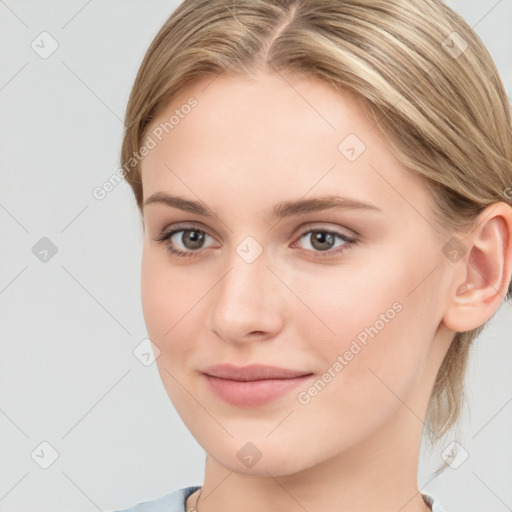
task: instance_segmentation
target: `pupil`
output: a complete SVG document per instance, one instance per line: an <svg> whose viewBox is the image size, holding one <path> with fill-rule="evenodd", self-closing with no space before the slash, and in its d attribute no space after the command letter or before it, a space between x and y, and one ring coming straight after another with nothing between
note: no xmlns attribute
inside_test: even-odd
<svg viewBox="0 0 512 512"><path fill-rule="evenodd" d="M313 241L312 246L319 250L327 250L332 247L334 240L334 236L329 233L317 232L313 234ZM327 246L323 245L327 242Z"/></svg>
<svg viewBox="0 0 512 512"><path fill-rule="evenodd" d="M182 236L182 241L187 248L191 249L195 249L199 248L202 244L204 237L204 233L199 233L201 232L189 230L184 232Z"/></svg>

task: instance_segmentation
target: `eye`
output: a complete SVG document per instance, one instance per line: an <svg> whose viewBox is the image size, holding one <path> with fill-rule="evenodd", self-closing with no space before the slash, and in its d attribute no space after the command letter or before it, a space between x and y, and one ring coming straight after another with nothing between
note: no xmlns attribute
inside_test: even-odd
<svg viewBox="0 0 512 512"><path fill-rule="evenodd" d="M350 248L357 243L357 240L336 231L318 228L306 231L299 238L300 241L305 239L306 245L306 250L314 252L314 257L329 257L342 252ZM335 245L337 240L342 243Z"/></svg>
<svg viewBox="0 0 512 512"><path fill-rule="evenodd" d="M193 226L182 227L178 226L174 226L175 229L168 231L164 231L154 240L158 242L166 242L166 250L174 256L191 258L201 255L202 249L209 248L204 245L208 238L215 239L205 232L205 231ZM321 228L304 231L299 238L299 241L304 241L306 247L302 247L306 252L312 253L315 258L329 257L339 254L357 244L357 240L341 233L333 230Z"/></svg>
<svg viewBox="0 0 512 512"><path fill-rule="evenodd" d="M204 231L194 227L190 227L186 228L176 229L168 232L164 231L154 240L158 242L163 242L170 241L165 245L168 252L174 255L182 257L194 257L203 249L206 238L213 238Z"/></svg>

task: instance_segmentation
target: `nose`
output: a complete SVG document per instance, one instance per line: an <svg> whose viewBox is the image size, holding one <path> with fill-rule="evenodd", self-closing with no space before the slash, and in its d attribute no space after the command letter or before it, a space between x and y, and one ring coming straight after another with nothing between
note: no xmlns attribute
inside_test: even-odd
<svg viewBox="0 0 512 512"><path fill-rule="evenodd" d="M270 339L276 336L283 327L285 300L284 294L286 289L273 272L267 267L269 263L263 254L252 263L248 263L235 254L231 261L229 270L215 287L210 296L210 312L207 319L207 328L212 332L225 341L233 343L244 343L249 341Z"/></svg>

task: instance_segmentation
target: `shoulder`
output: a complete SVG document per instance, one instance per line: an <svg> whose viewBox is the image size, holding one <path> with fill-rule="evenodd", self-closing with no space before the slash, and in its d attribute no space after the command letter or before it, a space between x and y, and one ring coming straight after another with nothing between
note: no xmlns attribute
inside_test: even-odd
<svg viewBox="0 0 512 512"><path fill-rule="evenodd" d="M169 494L157 499L149 501L141 502L130 508L116 511L114 512L185 512L185 500L195 491L201 487L198 486L191 486L176 490Z"/></svg>
<svg viewBox="0 0 512 512"><path fill-rule="evenodd" d="M432 496L424 493L422 493L425 502L431 507L431 511L434 512L445 512L438 501Z"/></svg>
<svg viewBox="0 0 512 512"><path fill-rule="evenodd" d="M185 512L185 500L194 492L201 487L199 486L191 486L176 490L169 494L157 499L140 503L128 509L119 510L114 512ZM431 508L431 512L444 512L440 504L433 496L423 493L422 494L425 501Z"/></svg>

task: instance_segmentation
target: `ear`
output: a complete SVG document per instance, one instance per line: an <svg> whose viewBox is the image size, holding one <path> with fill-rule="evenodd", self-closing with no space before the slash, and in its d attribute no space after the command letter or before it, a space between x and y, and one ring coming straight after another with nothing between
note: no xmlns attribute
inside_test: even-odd
<svg viewBox="0 0 512 512"><path fill-rule="evenodd" d="M442 249L450 260L449 264L454 265L453 276L443 322L446 326L454 331L463 332L477 328L491 318L504 300L507 293L512 274L512 207L503 201L489 205L478 217L472 230L459 238L453 238Z"/></svg>

